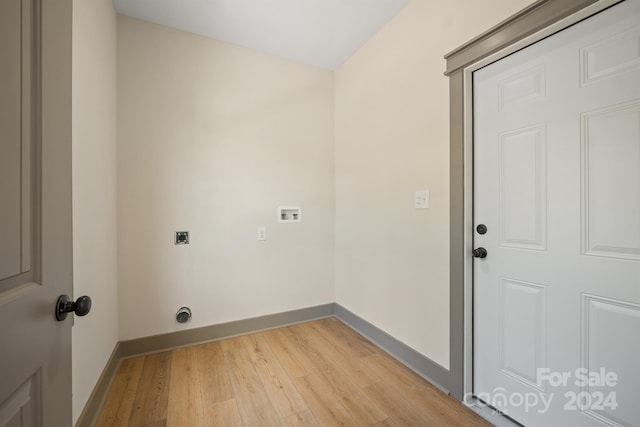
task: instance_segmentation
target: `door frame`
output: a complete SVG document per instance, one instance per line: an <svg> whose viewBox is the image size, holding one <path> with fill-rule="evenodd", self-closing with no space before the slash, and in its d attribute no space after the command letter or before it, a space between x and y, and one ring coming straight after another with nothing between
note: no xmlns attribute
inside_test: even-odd
<svg viewBox="0 0 640 427"><path fill-rule="evenodd" d="M471 253L473 246L473 95L473 72L573 25L625 0L539 0L509 18L446 55L446 74L449 78L450 110L450 364L448 389L451 395L464 402L471 400L473 391L473 260Z"/></svg>

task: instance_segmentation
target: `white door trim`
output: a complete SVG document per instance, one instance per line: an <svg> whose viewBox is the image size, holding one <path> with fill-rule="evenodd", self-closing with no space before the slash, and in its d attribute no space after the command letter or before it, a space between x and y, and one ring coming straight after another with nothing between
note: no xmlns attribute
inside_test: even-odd
<svg viewBox="0 0 640 427"><path fill-rule="evenodd" d="M565 29L606 9L620 2L620 0L601 0L589 6L489 56L464 68L463 73L463 107L464 135L463 139L464 159L463 173L464 177L464 246L465 250L464 269L464 344L463 401L470 402L473 394L473 259L470 254L473 248L473 198L474 194L473 167L473 72L483 67L499 60L517 51L525 48L549 36Z"/></svg>

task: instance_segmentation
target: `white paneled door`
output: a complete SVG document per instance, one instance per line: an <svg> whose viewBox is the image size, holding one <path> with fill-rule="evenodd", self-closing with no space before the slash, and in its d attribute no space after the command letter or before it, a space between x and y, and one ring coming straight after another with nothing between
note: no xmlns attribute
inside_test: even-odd
<svg viewBox="0 0 640 427"><path fill-rule="evenodd" d="M474 259L474 395L526 426L640 426L640 232L640 0L628 0L474 73L474 246L486 249L486 257Z"/></svg>

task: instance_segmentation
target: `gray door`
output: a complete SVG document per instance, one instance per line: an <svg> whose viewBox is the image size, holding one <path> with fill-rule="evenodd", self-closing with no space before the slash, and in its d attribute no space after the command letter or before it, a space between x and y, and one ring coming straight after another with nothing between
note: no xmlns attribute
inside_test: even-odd
<svg viewBox="0 0 640 427"><path fill-rule="evenodd" d="M72 294L71 169L71 48L72 0L32 0L1 0L0 8L0 426L68 426L72 425L71 402L71 317L59 323L54 316L55 302L60 294Z"/></svg>

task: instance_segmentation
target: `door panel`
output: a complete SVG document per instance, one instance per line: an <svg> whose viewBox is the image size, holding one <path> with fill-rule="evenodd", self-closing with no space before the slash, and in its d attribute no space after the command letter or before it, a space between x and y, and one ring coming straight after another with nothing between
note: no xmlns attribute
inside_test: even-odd
<svg viewBox="0 0 640 427"><path fill-rule="evenodd" d="M600 297L592 295L583 295L583 302L584 317L582 358L584 367L592 372L596 372L602 367L617 366L618 390L617 406L614 410L607 408L601 411L586 410L590 415L608 422L631 426L639 424L636 398L637 394L637 386L640 382L640 370L635 366L624 363L627 357L619 348L618 342L623 339L627 344L629 353L640 356L640 341L637 336L640 329L640 305ZM585 384L582 390L590 395L594 395L599 392L607 393L606 387L592 386Z"/></svg>
<svg viewBox="0 0 640 427"><path fill-rule="evenodd" d="M487 249L488 257L474 260L474 393L526 426L607 425L640 426L640 406L634 401L640 374L637 364L640 354L640 160L640 0L628 0L474 73L474 222L488 226L486 235L474 234L474 244ZM619 379L610 384L582 384L579 368L587 372L615 374ZM566 380L552 381L548 374L564 376Z"/></svg>
<svg viewBox="0 0 640 427"><path fill-rule="evenodd" d="M29 427L38 424L33 420L37 420L39 415L37 411L38 407L37 396L41 395L39 376L37 374L29 378L7 399L0 406L0 425L11 427Z"/></svg>
<svg viewBox="0 0 640 427"><path fill-rule="evenodd" d="M633 28L629 31L619 33L581 49L581 83L584 85L590 84L606 78L613 77L618 74L630 71L640 68L640 29Z"/></svg>
<svg viewBox="0 0 640 427"><path fill-rule="evenodd" d="M20 43L15 43L21 38L21 13L20 0L10 0L3 4L0 16L0 51L4 59L0 63L0 97L3 101L0 105L0 134L3 140L0 150L0 198L3 202L0 206L0 222L2 226L0 238L0 280L13 276L21 273L21 198L22 194L21 181L21 149L23 141L21 137L21 61L22 51Z"/></svg>
<svg viewBox="0 0 640 427"><path fill-rule="evenodd" d="M533 102L540 97L544 97L546 92L545 75L546 74L544 66L537 66L532 69L509 77L499 83L499 90L500 110L509 110L519 105Z"/></svg>
<svg viewBox="0 0 640 427"><path fill-rule="evenodd" d="M41 4L39 0L8 0L0 2L0 134L0 270L0 379L0 426L71 426L71 321L56 322L54 312L56 299L61 294L72 294L71 209L71 0L58 0Z"/></svg>
<svg viewBox="0 0 640 427"><path fill-rule="evenodd" d="M503 373L532 387L544 390L537 382L536 375L538 366L546 366L546 288L540 285L502 278L500 293L500 368Z"/></svg>
<svg viewBox="0 0 640 427"><path fill-rule="evenodd" d="M583 177L584 253L595 256L608 256L617 258L640 259L640 222L636 220L640 215L640 169L637 165L640 161L640 102L636 101L630 104L617 105L583 115L582 148L583 152L582 161ZM614 140L609 135L617 135Z"/></svg>
<svg viewBox="0 0 640 427"><path fill-rule="evenodd" d="M538 125L505 133L500 136L500 147L499 160L500 174L499 178L500 184L499 194L500 202L501 245L503 246L545 250L546 246L546 157L545 125Z"/></svg>

